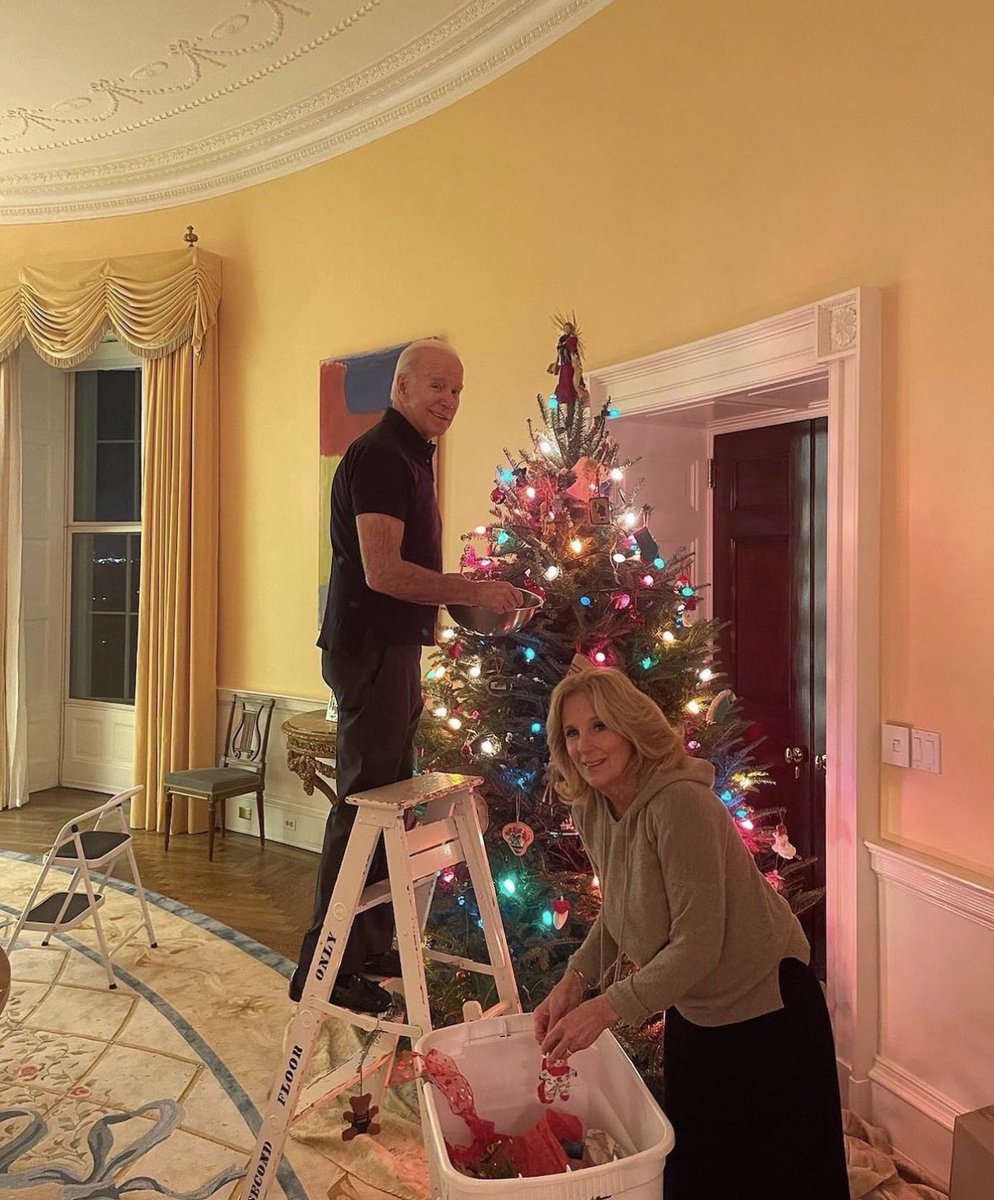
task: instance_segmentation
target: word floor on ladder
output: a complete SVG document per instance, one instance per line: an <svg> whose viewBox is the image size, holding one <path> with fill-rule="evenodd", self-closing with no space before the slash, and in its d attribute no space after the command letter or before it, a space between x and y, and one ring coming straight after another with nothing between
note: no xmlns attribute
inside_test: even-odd
<svg viewBox="0 0 994 1200"><path fill-rule="evenodd" d="M298 1009L285 1038L284 1051L241 1191L243 1200L264 1200L279 1167L290 1125L336 1098L361 1079L377 1104L383 1094L401 1036L414 1041L432 1030L423 958L493 977L498 1001L483 1016L522 1011L473 793L482 781L475 777L435 773L346 798L358 811ZM402 975L405 1020L392 1020L346 1009L329 1002L356 914L386 902L393 902ZM479 910L489 958L487 965L423 949L422 939L438 873L465 861ZM372 1041L318 1083L305 1087L309 1065L323 1024L331 1016L370 1032ZM388 879L366 886L371 860L382 835L388 862ZM409 830L405 829L405 811L425 804L426 820Z"/></svg>

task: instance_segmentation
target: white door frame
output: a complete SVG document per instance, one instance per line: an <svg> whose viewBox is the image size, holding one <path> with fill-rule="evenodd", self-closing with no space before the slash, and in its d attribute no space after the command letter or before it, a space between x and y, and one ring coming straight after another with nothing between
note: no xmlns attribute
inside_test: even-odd
<svg viewBox="0 0 994 1200"><path fill-rule="evenodd" d="M828 990L845 1104L861 1115L870 1116L870 1073L878 1047L878 910L876 882L865 840L879 838L879 700L880 342L880 294L876 289L857 288L753 324L625 363L588 372L593 406L608 399L621 415L657 413L689 408L731 393L764 387L820 371L827 371L829 430L827 563L826 844Z"/></svg>

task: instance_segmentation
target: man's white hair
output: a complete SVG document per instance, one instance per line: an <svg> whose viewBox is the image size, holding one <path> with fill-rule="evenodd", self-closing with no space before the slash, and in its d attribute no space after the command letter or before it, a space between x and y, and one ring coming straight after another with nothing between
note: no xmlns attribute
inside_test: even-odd
<svg viewBox="0 0 994 1200"><path fill-rule="evenodd" d="M400 378L407 375L416 365L419 357L425 350L440 350L448 353L461 362L459 354L454 347L440 338L424 338L411 342L401 353L397 362L391 388L390 396L391 402L395 402Z"/></svg>

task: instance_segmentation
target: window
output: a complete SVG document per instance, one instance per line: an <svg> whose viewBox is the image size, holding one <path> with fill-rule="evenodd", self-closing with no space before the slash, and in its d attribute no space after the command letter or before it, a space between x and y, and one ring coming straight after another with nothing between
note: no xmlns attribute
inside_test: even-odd
<svg viewBox="0 0 994 1200"><path fill-rule="evenodd" d="M141 370L83 370L74 374L71 462L72 478L69 531L70 551L69 694L71 698L133 705L135 696L141 532Z"/></svg>

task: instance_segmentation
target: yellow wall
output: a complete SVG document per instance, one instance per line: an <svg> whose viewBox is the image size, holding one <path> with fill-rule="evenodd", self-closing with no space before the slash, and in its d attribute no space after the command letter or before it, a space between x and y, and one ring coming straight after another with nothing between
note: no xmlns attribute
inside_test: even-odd
<svg viewBox="0 0 994 1200"><path fill-rule="evenodd" d="M222 537L220 683L321 697L314 635L318 361L322 358L443 331L463 351L469 380L463 411L443 450L448 563L455 563L459 533L485 515L491 472L502 446L519 446L555 340L548 314L565 305L581 315L592 365L616 362L755 320L859 283L884 289L883 709L886 717L942 731L944 760L941 777L883 768L883 834L994 874L994 820L987 790L993 723L986 688L994 675L990 533L994 525L992 372L986 352L994 274L993 15L989 1L841 0L822 6L787 0L617 0L542 55L433 118L326 164L220 199L125 219L3 229L0 261L24 262L135 252L177 245L188 221L226 262L222 328Z"/></svg>

